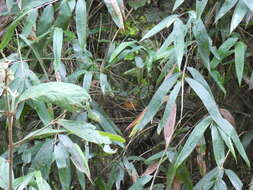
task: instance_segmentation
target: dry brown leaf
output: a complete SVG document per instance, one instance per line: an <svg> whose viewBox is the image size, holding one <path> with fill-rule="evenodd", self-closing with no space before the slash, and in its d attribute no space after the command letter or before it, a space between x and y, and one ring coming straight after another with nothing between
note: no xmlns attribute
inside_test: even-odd
<svg viewBox="0 0 253 190"><path fill-rule="evenodd" d="M125 109L130 110L136 110L137 104L133 102L129 101L125 101L122 105Z"/></svg>
<svg viewBox="0 0 253 190"><path fill-rule="evenodd" d="M225 119L231 123L231 125L235 126L235 120L231 113L226 109L220 109L220 112L224 118Z"/></svg>
<svg viewBox="0 0 253 190"><path fill-rule="evenodd" d="M181 190L182 184L183 184L182 181L178 180L175 179L173 182L173 190Z"/></svg>
<svg viewBox="0 0 253 190"><path fill-rule="evenodd" d="M201 176L204 176L205 175L207 170L206 163L203 156L202 155L198 155L197 158L197 164L198 164Z"/></svg>
<svg viewBox="0 0 253 190"><path fill-rule="evenodd" d="M159 165L159 162L155 162L150 165L148 167L142 175L142 176L146 175L150 175L150 174L154 173Z"/></svg>
<svg viewBox="0 0 253 190"><path fill-rule="evenodd" d="M173 134L174 133L174 129L176 121L176 116L177 108L176 104L174 104L171 112L164 128L164 135L166 146L167 149L169 145Z"/></svg>
<svg viewBox="0 0 253 190"><path fill-rule="evenodd" d="M147 110L147 108L145 108L136 118L133 122L131 122L125 130L126 131L130 130L131 129L142 119L144 115Z"/></svg>

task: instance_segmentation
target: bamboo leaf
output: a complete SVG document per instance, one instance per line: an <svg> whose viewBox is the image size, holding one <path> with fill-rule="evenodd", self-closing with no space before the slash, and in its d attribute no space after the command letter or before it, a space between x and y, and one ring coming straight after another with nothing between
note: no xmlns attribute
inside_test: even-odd
<svg viewBox="0 0 253 190"><path fill-rule="evenodd" d="M216 163L220 168L222 168L225 160L225 149L223 141L217 129L217 127L213 122L211 129L212 141L213 147L213 151Z"/></svg>
<svg viewBox="0 0 253 190"><path fill-rule="evenodd" d="M142 130L152 119L158 111L161 105L163 104L165 95L166 95L173 86L178 78L179 74L177 73L175 74L174 74L170 77L164 80L164 81L158 89L152 98L150 102L147 107L147 109L144 114L143 118L135 127L130 135L130 136L134 134L136 131L137 130Z"/></svg>
<svg viewBox="0 0 253 190"><path fill-rule="evenodd" d="M166 27L168 27L166 28L170 27L170 25L174 23L174 22L178 16L179 15L171 15L169 16L164 19L154 27L146 34L144 36L141 40L142 41L146 39L151 37L156 34L162 30Z"/></svg>
<svg viewBox="0 0 253 190"><path fill-rule="evenodd" d="M225 173L228 177L230 181L233 185L236 190L242 190L243 186L243 184L239 178L232 170L226 169L225 168Z"/></svg>
<svg viewBox="0 0 253 190"><path fill-rule="evenodd" d="M173 7L173 11L174 11L185 1L183 0L176 0Z"/></svg>
<svg viewBox="0 0 253 190"><path fill-rule="evenodd" d="M234 7L238 0L226 0L223 4L219 11L218 12L216 16L215 21L216 22L221 18L230 10Z"/></svg>
<svg viewBox="0 0 253 190"><path fill-rule="evenodd" d="M240 86L241 84L241 83L243 76L244 65L245 59L245 55L247 46L242 42L241 41L237 43L235 47L234 54L235 52L235 65L236 73L239 84Z"/></svg>
<svg viewBox="0 0 253 190"><path fill-rule="evenodd" d="M60 28L56 28L54 29L53 40L53 45L54 61L54 70L55 72L59 72L61 63L61 57L63 41L63 30Z"/></svg>
<svg viewBox="0 0 253 190"><path fill-rule="evenodd" d="M205 131L211 123L212 121L211 117L207 117L203 119L194 127L194 128L186 142L183 148L178 155L176 160L175 163L175 168L178 168L185 160L191 153L194 149L195 147L199 142L203 135Z"/></svg>
<svg viewBox="0 0 253 190"><path fill-rule="evenodd" d="M233 14L230 28L230 33L238 26L243 19L247 13L248 12L248 8L243 1L244 0L239 0L239 1L236 6Z"/></svg>
<svg viewBox="0 0 253 190"><path fill-rule="evenodd" d="M75 20L76 22L76 29L79 43L82 50L86 49L87 33L87 13L86 4L85 0L78 0L76 6L75 14L76 14Z"/></svg>
<svg viewBox="0 0 253 190"><path fill-rule="evenodd" d="M108 10L111 15L113 20L117 26L121 29L125 28L124 27L124 23L122 22L124 22L122 13L121 8L119 5L117 0L104 0L105 3Z"/></svg>

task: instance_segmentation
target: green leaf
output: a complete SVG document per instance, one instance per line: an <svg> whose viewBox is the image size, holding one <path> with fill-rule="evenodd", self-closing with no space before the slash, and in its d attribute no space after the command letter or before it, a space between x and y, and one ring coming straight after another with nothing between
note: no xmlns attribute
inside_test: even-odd
<svg viewBox="0 0 253 190"><path fill-rule="evenodd" d="M143 176L138 178L137 181L127 190L143 190L144 185L148 183L153 177L149 175L145 175Z"/></svg>
<svg viewBox="0 0 253 190"><path fill-rule="evenodd" d="M223 82L224 80L220 74L217 70L212 70L209 72L211 76L214 80L218 86L222 91L224 94L225 96L226 94L226 90L223 84L225 82Z"/></svg>
<svg viewBox="0 0 253 190"><path fill-rule="evenodd" d="M27 187L30 183L31 182L34 180L34 172L30 173L28 175L17 178L14 180L13 185L15 190L22 190L26 188L27 188Z"/></svg>
<svg viewBox="0 0 253 190"><path fill-rule="evenodd" d="M174 11L185 1L183 0L176 0L173 7L173 11Z"/></svg>
<svg viewBox="0 0 253 190"><path fill-rule="evenodd" d="M39 170L40 171L42 176L46 179L48 178L50 173L51 165L54 159L53 156L53 139L51 139L45 141L42 146L36 154L36 155L32 160L32 164L30 168L33 171Z"/></svg>
<svg viewBox="0 0 253 190"><path fill-rule="evenodd" d="M111 15L113 20L117 26L121 29L125 28L124 27L123 18L121 7L119 5L117 0L104 0L105 3L108 10Z"/></svg>
<svg viewBox="0 0 253 190"><path fill-rule="evenodd" d="M109 62L110 63L125 49L130 46L134 45L136 42L137 41L130 41L128 42L122 42L112 53L110 57Z"/></svg>
<svg viewBox="0 0 253 190"><path fill-rule="evenodd" d="M248 8L247 7L243 1L244 0L239 0L239 1L236 6L234 11L231 23L230 29L230 33L238 26L243 19L247 13L248 12Z"/></svg>
<svg viewBox="0 0 253 190"><path fill-rule="evenodd" d="M248 7L251 11L252 13L253 11L253 5L251 0L243 0L244 2Z"/></svg>
<svg viewBox="0 0 253 190"><path fill-rule="evenodd" d="M218 129L219 133L221 136L226 145L227 146L234 157L236 160L236 156L233 144L230 136L227 134L219 127Z"/></svg>
<svg viewBox="0 0 253 190"><path fill-rule="evenodd" d="M38 15L38 11L39 10L35 9L33 10L28 14L27 18L27 22L26 22L24 27L22 31L22 35L26 38L31 34L33 28L37 28L34 26L36 26L36 22Z"/></svg>
<svg viewBox="0 0 253 190"><path fill-rule="evenodd" d="M53 40L53 45L54 61L54 70L55 72L59 72L61 63L61 57L63 41L63 30L60 28L56 28L54 29Z"/></svg>
<svg viewBox="0 0 253 190"><path fill-rule="evenodd" d="M92 181L90 177L90 172L88 164L88 158L84 155L82 151L78 145L73 143L70 138L65 135L59 135L59 140L61 144L65 147L66 151L70 153L71 157L71 159L73 163L80 172L85 173L90 181Z"/></svg>
<svg viewBox="0 0 253 190"><path fill-rule="evenodd" d="M239 84L240 86L241 84L241 83L243 76L244 65L246 49L248 47L241 41L237 43L235 47L234 54L235 52L235 65L236 73Z"/></svg>
<svg viewBox="0 0 253 190"><path fill-rule="evenodd" d="M30 87L19 97L19 99L18 103L20 103L29 99L40 101L50 102L70 111L74 111L79 109L83 107L82 103L86 102L86 101L90 100L90 97L86 90L79 86L73 84L60 82L47 82L49 83L45 83Z"/></svg>
<svg viewBox="0 0 253 190"><path fill-rule="evenodd" d="M119 142L124 143L127 141L125 139L118 135L116 135L109 133L101 131L99 131L99 134L106 137L110 138L110 140L116 141Z"/></svg>
<svg viewBox="0 0 253 190"><path fill-rule="evenodd" d="M197 18L200 19L203 12L208 2L208 0L197 0L196 3L196 8Z"/></svg>
<svg viewBox="0 0 253 190"><path fill-rule="evenodd" d="M243 184L239 178L232 170L226 169L225 168L225 173L228 177L230 181L236 190L242 190L243 186Z"/></svg>
<svg viewBox="0 0 253 190"><path fill-rule="evenodd" d="M199 71L192 67L187 67L188 70L191 74L194 79L195 80L200 83L201 83L202 86L205 87L207 91L208 91L211 96L213 96L212 91L211 93L211 89L201 73Z"/></svg>
<svg viewBox="0 0 253 190"><path fill-rule="evenodd" d="M220 171L219 170L218 168L215 168L213 169L209 172L195 185L194 190L195 190L212 189L210 188L214 185L215 181L215 177L216 179L217 177L218 176Z"/></svg>
<svg viewBox="0 0 253 190"><path fill-rule="evenodd" d="M87 71L84 76L83 81L83 88L88 92L90 88L92 80L93 73L89 71Z"/></svg>
<svg viewBox="0 0 253 190"><path fill-rule="evenodd" d="M224 190L227 190L227 186L225 182L221 179L219 179L215 184L213 190L222 190L220 189Z"/></svg>
<svg viewBox="0 0 253 190"><path fill-rule="evenodd" d="M173 86L178 78L179 74L177 73L175 74L174 74L170 77L164 80L164 81L155 93L147 107L147 111L144 114L143 118L135 127L133 131L134 132L137 130L142 130L152 119L158 111L161 106L164 102L164 98L169 91Z"/></svg>
<svg viewBox="0 0 253 190"><path fill-rule="evenodd" d="M62 145L62 144L58 143L60 144L55 145L54 150L54 155L56 162L58 170L60 180L63 190L68 190L70 187L72 177L71 176L71 169L69 160L69 156Z"/></svg>
<svg viewBox="0 0 253 190"><path fill-rule="evenodd" d="M43 10L42 14L39 18L38 23L37 33L38 35L42 35L43 33L47 32L52 24L54 19L54 9L53 5L49 4L51 5L46 6Z"/></svg>
<svg viewBox="0 0 253 190"><path fill-rule="evenodd" d="M237 2L239 0L226 0L223 4L219 11L218 12L216 16L215 21L216 22L221 18L231 9L232 9Z"/></svg>
<svg viewBox="0 0 253 190"><path fill-rule="evenodd" d="M65 29L67 28L69 21L72 15L72 11L70 7L68 2L70 1L62 1L60 7L59 13L54 23L54 26L57 27Z"/></svg>
<svg viewBox="0 0 253 190"><path fill-rule="evenodd" d="M187 26L183 24L183 23L180 19L176 19L176 21L174 23L173 33L174 35L174 48L177 60L177 62L179 70L181 69L181 63L183 58L185 46L185 37L187 30Z"/></svg>
<svg viewBox="0 0 253 190"><path fill-rule="evenodd" d="M103 94L103 95L107 95L107 94L111 96L114 96L113 92L107 78L107 74L106 76L105 74L101 72L100 75L100 82L101 90Z"/></svg>
<svg viewBox="0 0 253 190"><path fill-rule="evenodd" d="M176 160L175 163L175 168L178 168L191 153L194 149L195 147L199 142L203 135L205 131L211 123L212 121L213 120L209 117L206 117L198 123L196 127L194 127L194 128L186 142L183 148L178 155Z"/></svg>
<svg viewBox="0 0 253 190"><path fill-rule="evenodd" d="M160 133L166 124L167 121L172 110L173 106L176 102L176 99L181 88L181 82L177 82L177 83L171 92L169 96L169 98L166 105L165 110L163 114L163 116L160 122L159 123L157 130L158 134L160 134Z"/></svg>
<svg viewBox="0 0 253 190"><path fill-rule="evenodd" d="M34 139L41 139L49 137L53 135L54 135L66 132L66 130L60 129L62 130L57 129L53 129L49 127L44 129L39 129L31 132L21 140L24 141L28 141Z"/></svg>
<svg viewBox="0 0 253 190"><path fill-rule="evenodd" d="M35 176L37 185L39 190L51 190L51 189L48 183L43 179L40 171L36 171L34 175Z"/></svg>
<svg viewBox="0 0 253 190"><path fill-rule="evenodd" d="M3 50L8 44L10 40L11 40L14 33L15 29L22 19L30 12L29 10L25 10L25 11L20 13L20 15L16 18L15 19L8 27L4 35L1 40L0 46L0 50Z"/></svg>
<svg viewBox="0 0 253 190"><path fill-rule="evenodd" d="M76 24L76 28L78 39L80 46L83 50L86 49L87 33L87 13L86 4L85 0L78 0L76 4L76 8L75 12L76 16L75 18Z"/></svg>
<svg viewBox="0 0 253 190"><path fill-rule="evenodd" d="M8 189L9 179L9 166L8 161L1 157L0 158L0 169L1 173L0 178L0 187L7 190ZM13 179L14 181L14 175L12 175Z"/></svg>
<svg viewBox="0 0 253 190"><path fill-rule="evenodd" d="M229 135L234 143L238 151L247 164L249 167L250 165L250 163L244 149L236 132L234 128L227 120L223 119L223 118L220 113L217 105L213 98L208 92L201 84L194 80L189 78L186 78L186 80L200 98L211 116L214 121L216 122L220 129L224 131L226 133L225 134Z"/></svg>
<svg viewBox="0 0 253 190"><path fill-rule="evenodd" d="M107 137L101 135L99 131L97 131L95 126L89 123L78 121L61 119L57 121L57 125L58 124L62 126L67 130L85 140L89 142L92 142L98 144L110 144L111 142L111 140Z"/></svg>
<svg viewBox="0 0 253 190"><path fill-rule="evenodd" d="M83 169L85 170L83 171L91 182L92 182L91 175L88 163L88 159L82 151L78 144L74 144L75 146L75 148L80 155L83 161L84 165Z"/></svg>
<svg viewBox="0 0 253 190"><path fill-rule="evenodd" d="M213 149L215 160L217 165L221 168L222 168L225 160L225 149L224 144L222 138L219 133L217 129L217 126L213 123L212 122L211 131L212 139Z"/></svg>
<svg viewBox="0 0 253 190"><path fill-rule="evenodd" d="M210 57L209 59L211 48L212 50L212 41L208 34L204 24L200 18L195 24L193 27L193 33L196 39L197 45L198 43L198 51L203 62L205 67L209 70L210 70Z"/></svg>
<svg viewBox="0 0 253 190"><path fill-rule="evenodd" d="M152 36L156 34L162 30L166 27L168 27L166 28L170 27L170 25L174 23L174 22L178 16L179 15L171 15L169 16L164 19L154 27L146 34L144 36L141 40L142 41L146 39L151 37Z"/></svg>

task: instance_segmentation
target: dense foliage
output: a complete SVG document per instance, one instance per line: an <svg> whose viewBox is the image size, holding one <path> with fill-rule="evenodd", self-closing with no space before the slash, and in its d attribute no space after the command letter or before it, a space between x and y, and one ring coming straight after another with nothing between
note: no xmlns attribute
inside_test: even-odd
<svg viewBox="0 0 253 190"><path fill-rule="evenodd" d="M135 190L192 189L196 190L253 189L251 168L253 155L250 145L253 138L252 120L253 108L251 91L253 87L252 61L253 51L253 0L177 0L173 1L159 0L30 0L0 0L0 126L0 188L8 190L38 189L43 190L58 189Z"/></svg>

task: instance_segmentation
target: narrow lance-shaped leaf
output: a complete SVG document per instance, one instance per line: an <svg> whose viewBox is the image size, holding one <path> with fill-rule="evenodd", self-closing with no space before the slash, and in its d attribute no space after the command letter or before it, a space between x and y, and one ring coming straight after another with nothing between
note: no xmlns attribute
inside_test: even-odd
<svg viewBox="0 0 253 190"><path fill-rule="evenodd" d="M226 168L225 173L228 177L230 181L236 190L242 190L243 184L239 178L232 170L227 169Z"/></svg>
<svg viewBox="0 0 253 190"><path fill-rule="evenodd" d="M161 105L163 104L165 95L166 95L173 86L178 78L179 74L177 73L170 77L164 80L164 81L158 89L152 98L148 106L147 105L147 110L144 114L143 118L135 127L130 135L134 135L136 131L141 130L149 123L158 111Z"/></svg>
<svg viewBox="0 0 253 190"><path fill-rule="evenodd" d="M216 22L221 18L231 9L232 9L237 2L239 0L226 0L223 4L219 11L218 12L216 16L215 21Z"/></svg>
<svg viewBox="0 0 253 190"><path fill-rule="evenodd" d="M185 1L183 0L176 0L173 7L173 11L174 11Z"/></svg>
<svg viewBox="0 0 253 190"><path fill-rule="evenodd" d="M87 13L86 4L85 0L78 0L76 6L75 14L76 14L75 20L76 22L76 29L79 43L82 50L84 50L86 48L87 30Z"/></svg>
<svg viewBox="0 0 253 190"><path fill-rule="evenodd" d="M228 121L223 118L222 117L220 113L217 105L213 98L208 92L201 84L194 80L190 78L186 78L187 83L189 84L200 98L208 111L212 118L217 124L221 130L222 130L231 138L235 145L238 151L249 167L250 165L250 163L247 156L245 151L236 132L234 128Z"/></svg>
<svg viewBox="0 0 253 190"><path fill-rule="evenodd" d="M107 75L106 75L102 73L100 73L100 84L101 90L103 94L104 95L108 94L108 95L112 96L114 95L110 85L107 78Z"/></svg>
<svg viewBox="0 0 253 190"><path fill-rule="evenodd" d="M197 0L196 3L196 8L197 18L201 18L203 12L208 2L208 0Z"/></svg>
<svg viewBox="0 0 253 190"><path fill-rule="evenodd" d="M8 44L12 37L14 33L15 29L22 19L31 11L28 10L23 11L25 12L21 12L21 13L8 27L4 35L1 40L0 46L0 50L3 50Z"/></svg>
<svg viewBox="0 0 253 190"><path fill-rule="evenodd" d="M53 40L53 45L54 61L54 70L55 72L59 72L61 61L61 57L63 41L63 30L60 28L56 28L54 29Z"/></svg>
<svg viewBox="0 0 253 190"><path fill-rule="evenodd" d="M247 46L242 42L241 41L237 43L235 47L235 65L236 73L239 84L240 86L241 84L241 83L243 75L244 66L245 56Z"/></svg>
<svg viewBox="0 0 253 190"><path fill-rule="evenodd" d="M215 160L218 166L221 168L223 167L223 164L225 160L225 149L223 141L217 129L217 126L213 123L211 128L211 132L212 138L213 149Z"/></svg>
<svg viewBox="0 0 253 190"><path fill-rule="evenodd" d="M173 133L174 133L174 129L176 121L176 116L177 108L176 104L174 104L171 112L166 124L164 128L164 134L165 142L166 146L165 144L166 149L167 149L171 141Z"/></svg>
<svg viewBox="0 0 253 190"><path fill-rule="evenodd" d="M187 30L187 28L180 19L176 19L175 23L174 24L173 32L174 36L174 50L176 54L176 57L179 71L181 69L181 65L184 53L185 45L185 37Z"/></svg>
<svg viewBox="0 0 253 190"><path fill-rule="evenodd" d="M210 57L209 59L211 49L212 47L212 41L208 34L204 24L200 18L195 24L193 27L193 33L196 39L198 46L198 51L203 62L205 67L209 70L210 70Z"/></svg>
<svg viewBox="0 0 253 190"><path fill-rule="evenodd" d="M113 20L117 26L121 29L123 29L124 28L123 17L120 7L117 0L104 0L105 3L108 10L111 15Z"/></svg>
<svg viewBox="0 0 253 190"><path fill-rule="evenodd" d="M243 0L244 2L248 7L251 11L252 13L253 11L253 4L251 0Z"/></svg>
<svg viewBox="0 0 253 190"><path fill-rule="evenodd" d="M44 33L49 29L53 22L54 18L54 9L53 5L49 4L51 5L49 5L45 8L44 9L41 16L39 18L37 32L38 35L40 35Z"/></svg>
<svg viewBox="0 0 253 190"><path fill-rule="evenodd" d="M248 8L243 1L244 0L239 0L239 2L238 2L234 11L231 23L230 29L230 33L238 26L243 19L247 13L248 12Z"/></svg>
<svg viewBox="0 0 253 190"><path fill-rule="evenodd" d="M110 64L123 50L130 46L135 44L137 42L135 41L131 41L129 42L123 42L115 49L114 50L111 55L109 61Z"/></svg>
<svg viewBox="0 0 253 190"><path fill-rule="evenodd" d="M163 116L160 122L159 123L157 130L157 132L159 135L162 129L163 129L167 122L173 108L173 106L176 102L176 99L178 95L181 88L181 83L179 80L173 89L170 94L164 111Z"/></svg>
<svg viewBox="0 0 253 190"><path fill-rule="evenodd" d="M156 34L162 30L166 27L168 28L176 19L179 16L177 15L171 15L169 16L164 19L154 27L146 34L144 36L141 40L142 41L146 39L151 37L152 36Z"/></svg>
<svg viewBox="0 0 253 190"><path fill-rule="evenodd" d="M194 128L186 142L183 148L180 153L179 153L175 162L175 167L178 168L183 162L191 153L194 149L195 147L199 142L203 135L205 131L211 123L212 121L213 120L209 117L206 117L197 124Z"/></svg>

